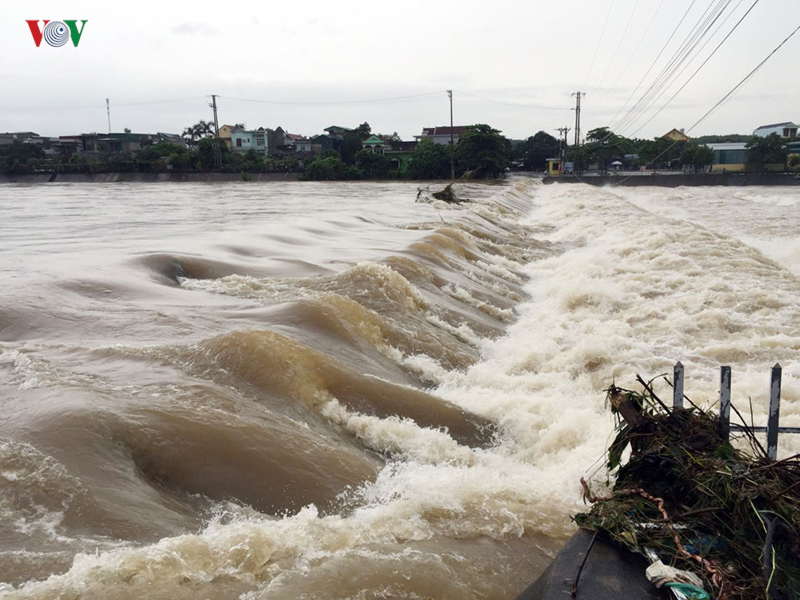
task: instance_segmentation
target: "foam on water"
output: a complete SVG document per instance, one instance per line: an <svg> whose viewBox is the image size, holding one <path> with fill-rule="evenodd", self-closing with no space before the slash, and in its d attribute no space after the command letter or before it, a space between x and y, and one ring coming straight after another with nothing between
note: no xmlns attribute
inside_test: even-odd
<svg viewBox="0 0 800 600"><path fill-rule="evenodd" d="M764 417L769 366L779 360L784 366L782 424L800 426L800 280L779 257L763 252L772 228L755 224L795 205L781 190L764 191L735 202L751 219L739 230L725 217L698 205L698 200L719 191L597 189L578 185L548 186L524 183L508 191L518 199L532 198L534 207L521 223L535 233L529 246L556 249L524 264L510 258L484 259L477 248L481 239L454 230L411 245L441 263L458 264L455 255L508 285L522 286L527 299L515 308L516 319L501 337L482 337L465 322L449 322L432 305L420 282L434 282L434 274L420 267L418 286L386 264L362 263L329 277L289 287L314 291L315 299L350 289L349 299L336 305L362 323L354 329L389 358L436 386L431 393L498 425L492 446L468 448L442 428L425 428L408 418L361 413L306 374L291 391L370 449L388 458L375 480L345 491L340 513L323 515L312 505L278 520L245 509L211 521L201 531L131 548L76 556L71 570L0 594L4 598L138 598L156 591L159 598L240 597L244 600L290 597L305 576L347 563L354 576L373 565L379 573L389 562L398 573L412 565L440 573L455 598L470 598L463 555L416 550L414 544L487 539L500 542L521 536L563 539L573 530L569 518L579 506L580 480L601 464L614 424L605 407L603 390L612 383L633 387L637 372L648 378L669 371L677 359L686 365L686 392L695 402L714 401L720 363L733 366L734 400L743 410L750 395L759 421ZM461 369L447 369L434 356L402 350L386 341L389 315L349 305L365 298L357 293L375 282L387 305L405 310L480 350L480 360ZM232 275L215 280L184 280L185 287L271 303L285 282ZM382 586L368 582L347 597L417 597L416 592L393 580L387 570ZM511 310L494 307L454 282L440 288L459 301L508 322ZM267 347L318 361L317 355L274 334L258 334ZM475 205L473 213L496 221L517 222L520 217L499 202ZM484 597L507 597L520 589L512 582L495 582ZM800 442L787 437L781 440L781 455L800 451ZM235 338L230 336L196 346L197 356ZM657 383L657 390L668 396L666 384ZM495 283L497 294L512 290ZM319 368L301 363L309 374Z"/></svg>

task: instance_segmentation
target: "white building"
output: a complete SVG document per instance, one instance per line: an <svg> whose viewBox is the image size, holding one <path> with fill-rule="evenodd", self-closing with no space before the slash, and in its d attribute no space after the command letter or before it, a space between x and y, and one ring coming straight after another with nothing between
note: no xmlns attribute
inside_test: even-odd
<svg viewBox="0 0 800 600"><path fill-rule="evenodd" d="M782 123L779 123L761 126L753 131L753 135L761 137L767 137L774 133L783 138L792 138L797 136L798 129L798 125L791 122L786 122Z"/></svg>
<svg viewBox="0 0 800 600"><path fill-rule="evenodd" d="M446 126L433 127L423 128L421 135L414 136L417 141L430 140L436 144L447 145L451 144L451 129L453 144L457 144L459 139L459 135L465 132L469 126L456 126L452 127Z"/></svg>
<svg viewBox="0 0 800 600"><path fill-rule="evenodd" d="M231 148L233 152L240 153L245 153L249 150L253 150L257 153L264 156L268 155L268 143L269 131L261 127L256 130L247 130L239 128L235 128L231 130Z"/></svg>

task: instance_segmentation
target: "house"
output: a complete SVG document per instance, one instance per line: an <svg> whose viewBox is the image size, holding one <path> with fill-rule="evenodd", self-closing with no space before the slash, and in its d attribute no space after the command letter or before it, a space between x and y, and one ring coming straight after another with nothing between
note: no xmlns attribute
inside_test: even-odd
<svg viewBox="0 0 800 600"><path fill-rule="evenodd" d="M785 122L783 123L779 123L760 126L753 131L753 136L766 137L774 133L783 138L792 138L797 137L798 125L791 122Z"/></svg>
<svg viewBox="0 0 800 600"><path fill-rule="evenodd" d="M308 156L316 154L322 151L321 145L314 143L312 139L304 138L295 139L295 154L301 154Z"/></svg>
<svg viewBox="0 0 800 600"><path fill-rule="evenodd" d="M729 172L734 171L743 171L748 160L748 151L746 147L747 143L713 143L705 144L714 152L714 160L712 168L712 172L725 171Z"/></svg>
<svg viewBox="0 0 800 600"><path fill-rule="evenodd" d="M373 153L378 154L384 154L384 151L387 145L385 141L380 137L376 135L373 135L366 139L362 141L362 149L367 150Z"/></svg>
<svg viewBox="0 0 800 600"><path fill-rule="evenodd" d="M171 143L179 146L186 147L186 140L179 134L173 134L161 132L157 132L156 135L158 139L158 143Z"/></svg>
<svg viewBox="0 0 800 600"><path fill-rule="evenodd" d="M10 135L12 135L14 140L17 140L23 142L30 140L34 140L41 137L38 133L27 131L25 132L11 132Z"/></svg>
<svg viewBox="0 0 800 600"><path fill-rule="evenodd" d="M352 129L338 126L331 126L324 129L324 130L329 136L334 138L343 139L345 134L349 132L354 131Z"/></svg>
<svg viewBox="0 0 800 600"><path fill-rule="evenodd" d="M126 131L122 133L113 133L97 135L96 140L96 151L101 153L120 154L127 154L134 156L143 148L147 146L160 143L161 139L158 134L132 133L134 132ZM84 140L84 148L86 148L86 143Z"/></svg>
<svg viewBox="0 0 800 600"><path fill-rule="evenodd" d="M239 125L231 125L225 124L220 127L218 131L218 135L219 139L223 140L229 149L232 149L232 133L234 129L239 128L243 129L243 127Z"/></svg>
<svg viewBox="0 0 800 600"><path fill-rule="evenodd" d="M384 147L383 153L390 161L390 170L393 171L403 172L407 171L409 164L417 145L417 141L403 141L399 140L388 143Z"/></svg>
<svg viewBox="0 0 800 600"><path fill-rule="evenodd" d="M451 143L451 135L453 144L457 144L459 139L459 135L464 133L470 126L456 126L452 127L446 126L433 127L423 128L420 136L414 136L419 142L426 139L438 144L447 145Z"/></svg>
<svg viewBox="0 0 800 600"><path fill-rule="evenodd" d="M270 130L269 143L269 155L282 156L292 155L296 153L296 144L298 140L305 140L304 136L288 133L279 126L274 131Z"/></svg>
<svg viewBox="0 0 800 600"><path fill-rule="evenodd" d="M331 149L340 152L343 144L343 139L329 135L320 134L311 138L312 143L320 147L320 152Z"/></svg>
<svg viewBox="0 0 800 600"><path fill-rule="evenodd" d="M683 129L677 129L673 128L672 130L667 133L668 134L663 135L661 139L664 139L679 143L686 143L691 139L685 134Z"/></svg>
<svg viewBox="0 0 800 600"><path fill-rule="evenodd" d="M231 148L234 153L245 153L250 150L252 150L265 157L268 153L269 130L262 127L254 130L247 130L236 127L231 132Z"/></svg>

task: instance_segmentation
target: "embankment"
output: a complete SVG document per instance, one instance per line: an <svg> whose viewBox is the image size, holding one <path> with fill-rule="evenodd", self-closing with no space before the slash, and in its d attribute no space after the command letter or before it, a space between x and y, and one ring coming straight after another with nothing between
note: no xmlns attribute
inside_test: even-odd
<svg viewBox="0 0 800 600"><path fill-rule="evenodd" d="M154 183L158 182L181 183L211 183L245 181L245 176L240 173L110 173L76 174L38 173L18 175L0 175L0 183L20 183L24 184L45 183L115 183L119 182L134 183ZM298 179L299 173L254 173L246 174L246 181L259 182L294 181Z"/></svg>
<svg viewBox="0 0 800 600"><path fill-rule="evenodd" d="M589 176L570 176L546 177L542 180L545 184L560 183L584 183L596 186L646 186L669 187L698 186L766 186L800 185L800 179L796 174L780 173L700 173L696 174L680 174L670 175L660 174L627 176L623 175Z"/></svg>

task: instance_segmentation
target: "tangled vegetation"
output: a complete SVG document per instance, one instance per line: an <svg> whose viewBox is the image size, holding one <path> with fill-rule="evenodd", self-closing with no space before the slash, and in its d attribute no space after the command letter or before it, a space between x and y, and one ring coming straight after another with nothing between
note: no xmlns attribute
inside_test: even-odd
<svg viewBox="0 0 800 600"><path fill-rule="evenodd" d="M596 498L583 480L585 498L594 504L589 512L575 516L578 524L644 555L651 548L665 564L700 575L712 597L722 600L787 600L800 598L800 456L771 462L752 432L744 433L750 447L748 452L738 450L720 432L718 418L697 408L668 408L642 380L643 393L612 387L607 391L613 412L621 416L616 437L608 451L608 468L617 470L612 495ZM623 452L630 447L630 456L623 465Z"/></svg>

